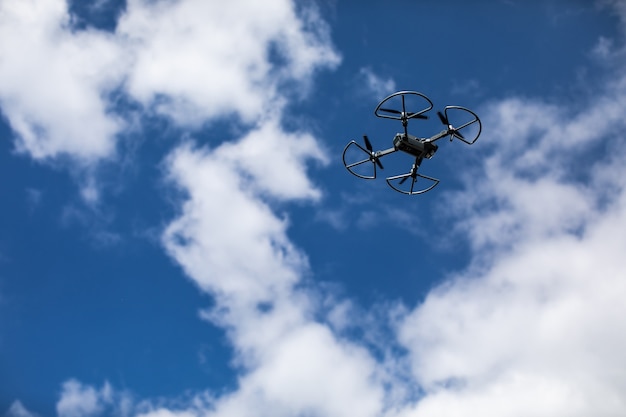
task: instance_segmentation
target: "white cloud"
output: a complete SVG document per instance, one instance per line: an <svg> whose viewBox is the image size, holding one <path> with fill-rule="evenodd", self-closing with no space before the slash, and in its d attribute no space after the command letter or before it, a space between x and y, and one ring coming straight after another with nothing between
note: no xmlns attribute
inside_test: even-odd
<svg viewBox="0 0 626 417"><path fill-rule="evenodd" d="M186 194L179 214L165 230L161 239L168 253L199 288L215 297L217 307L200 315L226 329L240 373L236 390L215 399L201 392L181 408L145 403L126 407L144 417L231 416L455 416L479 414L489 416L607 416L624 414L626 327L626 285L623 276L626 248L626 184L619 141L608 141L615 149L614 155L604 155L596 144L622 131L626 92L621 79L590 101L585 111L516 97L498 102L483 111L492 136L480 141L490 148L475 182L446 200L474 250L474 263L428 294L425 301L390 323L398 326L398 340L381 340L407 349L408 357L386 350L382 358L374 357L362 340L343 337L347 303L328 314L332 326L319 319L316 295L298 286L309 272L306 256L288 239L288 217L277 214L275 206L295 201L315 201L321 194L306 172L311 161L326 161L316 138L303 132L285 132L280 123L280 109L287 99L275 88L287 78L304 84L317 67L337 64L337 57L321 35L302 30L312 21L294 19L293 4L280 2L239 8L229 5L218 8L205 2L152 2L133 0L116 33L127 45L133 58L125 85L132 97L183 125L196 125L230 113L252 123L252 130L241 139L213 148L185 144L173 150L165 165L170 181ZM72 380L65 383L56 411L61 417L101 415L120 400L107 383L101 390ZM56 122L30 107L28 96L3 92L3 99L15 96L15 111L6 113L15 129L23 135L39 123L52 132ZM34 156L45 157L76 150L60 140L51 145L35 134L23 143ZM59 4L51 1L23 4L51 7L47 34L55 32L67 16ZM3 4L24 24L32 10L12 0ZM283 54L286 65L277 69L267 54L271 45ZM79 91L103 92L101 81L76 87ZM279 102L277 114L260 118L266 105ZM116 129L107 131L101 142L112 146ZM26 115L37 116L20 130L14 126ZM390 87L373 76L372 89ZM582 165L576 176L568 176L573 162ZM108 155L107 146L84 155ZM79 36L63 30L61 38ZM106 114L96 106L92 116ZM407 358L411 369L402 369Z"/></svg>
<svg viewBox="0 0 626 417"><path fill-rule="evenodd" d="M101 414L107 404L111 402L112 398L112 387L107 382L99 391L91 386L84 385L77 381L72 379L67 381L63 384L63 388L60 399L57 404L56 408L58 417L83 417L96 416Z"/></svg>
<svg viewBox="0 0 626 417"><path fill-rule="evenodd" d="M198 412L185 410L179 411L172 411L166 408L159 408L159 409L151 411L144 413L138 414L137 417L196 417L200 414L196 413Z"/></svg>
<svg viewBox="0 0 626 417"><path fill-rule="evenodd" d="M384 78L374 73L372 69L368 67L364 67L359 70L359 75L363 78L365 83L365 87L376 97L380 100L384 97L392 93L396 90L395 81L391 78Z"/></svg>
<svg viewBox="0 0 626 417"><path fill-rule="evenodd" d="M356 415L373 416L378 414L382 397L382 389L371 382L375 365L373 360L365 350L354 345L339 342L326 326L312 323L308 323L287 334L275 343L260 367L243 380L241 391L234 398L238 403L242 399L247 400L248 395L253 393L263 396L265 415L295 415L309 412L314 415L339 416ZM247 415L255 415L254 410L248 410ZM225 407L229 407L228 401Z"/></svg>
<svg viewBox="0 0 626 417"><path fill-rule="evenodd" d="M86 384L80 382L75 379L69 379L63 383L59 399L56 405L56 415L59 417L83 417L112 416L123 417L136 415L150 408L150 405L144 401L137 402L129 392L113 388L107 381L99 388Z"/></svg>
<svg viewBox="0 0 626 417"><path fill-rule="evenodd" d="M564 104L557 106L537 101L514 98L495 103L484 109L485 125L491 127L491 133L487 132L483 142L489 151L484 156L483 172L468 177L468 185L472 189L445 203L454 206L470 220L458 223L467 230L476 250L490 244L504 247L523 237L537 239L558 233L579 231L595 213L597 204L606 198L607 175L601 180L595 171L606 166L611 159L606 150L618 152L619 136L626 125L622 116L626 111L626 78L609 83L603 92L591 98L582 109ZM477 212L481 213L480 217L473 216Z"/></svg>
<svg viewBox="0 0 626 417"><path fill-rule="evenodd" d="M474 253L472 265L435 289L399 325L399 340L409 350L414 378L425 391L421 399L397 414L403 416L456 416L477 414L491 416L609 416L625 414L626 362L623 353L626 349L626 282L624 278L626 245L626 169L622 162L626 156L622 143L626 90L621 79L587 102L584 111L577 111L574 103L559 107L517 98L496 103L483 113L494 134L487 133L490 148L481 169L462 192L450 195L445 204L455 212Z"/></svg>
<svg viewBox="0 0 626 417"><path fill-rule="evenodd" d="M623 115L626 111L626 79L620 75L594 92L593 96L581 99L578 106L566 102L550 103L539 100L530 100L514 97L492 103L483 110L483 124L490 127L490 131L480 137L481 143L497 151L496 157L505 157L507 162L512 164L515 169L524 169L526 173L540 176L557 174L562 176L566 163L570 163L573 155L584 157L584 150L591 151L599 144L619 135L625 124ZM579 164L582 169L591 162L587 159L580 159Z"/></svg>
<svg viewBox="0 0 626 417"><path fill-rule="evenodd" d="M40 159L66 154L88 162L112 154L122 123L108 129L96 123L119 123L108 107L107 94L114 89L183 127L197 127L216 118L234 115L254 128L236 143L227 143L214 150L183 145L170 154L167 165L171 180L189 195L178 218L166 229L162 239L169 253L202 289L216 296L218 308L202 315L228 328L239 361L249 373L242 377L241 390L221 399L215 406L227 415L230 408L244 408L249 415L257 415L260 408L272 416L275 403L286 412L301 407L321 407L336 415L347 409L339 391L326 379L330 365L339 372L339 384L370 373L367 355L362 350L334 340L329 330L311 320L311 300L294 289L307 265L306 257L286 238L287 220L276 215L260 196L276 201L317 200L321 194L305 172L309 161L327 162L318 141L306 132L285 132L279 121L292 82L305 89L316 69L338 65L339 57L331 46L326 25L312 9L300 8L290 1L213 3L193 0L175 2L129 1L114 33L72 30L64 1L34 0L28 3L4 2L7 11L6 39L35 29L19 46L0 45L11 54L0 74L19 81L14 88L0 91L3 111L20 137L21 149ZM56 411L62 417L100 415L110 406L111 394L71 379L65 383ZM42 93L20 87L40 75L38 71L21 73L21 68L43 68L50 58L52 71L38 86ZM207 403L174 412L165 407L148 407L147 415L194 415ZM296 387L310 374L309 384L324 386L331 402L317 405L320 393ZM86 144L67 133L67 125L82 135L96 127L100 136ZM97 203L100 194L92 181L83 186L84 200ZM376 393L366 381L354 385L353 392L357 395ZM302 339L325 355L316 359L316 351L292 351L291 346L301 346ZM52 108L68 91L78 98L74 101ZM292 356L272 354L280 346ZM293 398L285 395L287 388L300 395ZM107 58L92 59L92 51ZM258 305L265 304L268 311L261 313ZM280 371L282 380L272 379ZM372 407L366 400L362 408Z"/></svg>
<svg viewBox="0 0 626 417"><path fill-rule="evenodd" d="M227 143L215 149L198 149L185 145L172 154L167 167L172 181L188 195L182 213L165 231L163 241L170 255L181 265L192 280L215 297L218 307L201 315L225 328L233 345L236 361L243 369L237 390L215 401L211 408L215 416L287 416L304 413L315 415L342 416L354 413L365 416L374 416L379 412L384 391L375 381L376 362L365 349L340 338L326 325L315 320L316 300L311 294L298 288L301 278L308 270L307 258L287 239L287 221L279 217L263 199L286 201L318 198L319 192L310 184L306 174L306 160L323 158L313 139L306 135L287 135L279 133L274 121L268 121L237 142ZM276 161L285 178L257 163L268 159ZM167 415L166 408L158 408L151 416Z"/></svg>
<svg viewBox="0 0 626 417"><path fill-rule="evenodd" d="M613 39L603 36L599 36L595 46L592 50L592 55L609 64L617 64L618 70L620 65L623 65L626 52L626 47L624 43L626 39L626 3L621 0L596 0L596 4L603 8L605 8L611 13L617 16L620 22L621 39Z"/></svg>
<svg viewBox="0 0 626 417"><path fill-rule="evenodd" d="M194 0L172 3L134 0L128 2L127 12L120 21L118 31L131 48L135 63L129 72L127 87L130 94L146 106L172 118L180 124L195 126L215 117L233 114L248 122L253 121L274 107L280 107L282 100L277 88L286 81L306 82L312 72L321 67L333 67L339 63L339 56L330 46L326 25L313 11L305 9L298 17L292 2L283 0L260 3L252 1L217 3Z"/></svg>
<svg viewBox="0 0 626 417"><path fill-rule="evenodd" d="M116 116L109 113L106 96L120 82L125 64L124 56L112 36L91 30L71 32L71 20L63 0L7 0L0 3L0 70L0 105L11 126L17 134L17 148L38 159L68 154L85 161L111 156L115 150L115 143L110 139L123 129L124 123Z"/></svg>
<svg viewBox="0 0 626 417"><path fill-rule="evenodd" d="M520 239L516 248L506 255L496 258L487 270L460 276L429 294L425 302L412 312L402 326L401 339L411 353L415 377L427 391L426 399L417 404L415 415L429 415L429 408L440 410L438 415L485 414L485 410L499 416L534 415L621 415L626 409L622 394L626 388L625 361L622 353L626 347L626 309L623 300L626 295L626 283L622 278L626 265L621 254L626 250L626 240L621 232L626 224L624 195L608 212L598 213L600 220L591 222L582 238L566 233L538 240Z"/></svg>
<svg viewBox="0 0 626 417"><path fill-rule="evenodd" d="M324 153L319 144L313 136L306 132L296 132L290 133L283 131L278 120L268 119L237 142L223 145L215 155L236 166L240 171L249 175L251 180L249 184L242 184L242 187L251 186L258 191L267 192L276 197L289 199L298 198L310 198L317 199L322 195L311 183L306 171L301 168L308 158L324 163L328 163L328 158Z"/></svg>
<svg viewBox="0 0 626 417"><path fill-rule="evenodd" d="M423 303L397 320L399 342L409 351L410 374L403 373L404 356L386 351L383 359L375 359L362 342L344 339L346 303L331 314L334 328L313 319L317 308L315 297L296 286L307 269L305 257L287 239L287 224L259 196L285 201L317 198L310 183L280 191L270 186L264 172L245 168L247 138L213 149L182 146L171 155L167 167L173 181L188 194L180 216L172 222L162 238L169 252L199 286L217 297L218 307L202 315L227 329L241 371L237 389L220 397L207 400L202 392L185 406L143 405L136 414L143 417L232 416L351 415L401 417L484 415L489 416L618 416L625 412L626 373L623 352L626 348L626 281L622 280L626 247L626 178L622 162L625 155L617 140L614 154L590 153L587 144L560 154L541 154L533 163L546 168L545 175L529 176L525 165L511 160L532 140L539 147L556 138L529 128L516 141L502 141L485 161L480 181L450 198L457 213L467 217L465 229L476 253L474 264L431 292ZM590 162L581 178L560 177L560 167L586 154ZM517 113L541 115L541 103L516 99ZM549 113L542 118L542 126L552 126L557 119L569 127L578 118L560 119L561 112ZM296 148L268 146L288 161L300 158ZM258 134L270 127L262 125L247 137L271 142L272 135ZM469 201L481 210L462 212L458 208ZM300 175L305 176L306 159L299 161ZM498 123L497 105L491 118Z"/></svg>
<svg viewBox="0 0 626 417"><path fill-rule="evenodd" d="M298 279L298 272L307 264L303 257L288 240L285 233L287 225L285 220L275 217L268 206L245 189L256 182L253 177L240 175L238 169L228 160L215 153L185 145L174 152L170 158L169 167L172 180L191 197L183 206L181 216L170 224L164 235L164 242L170 254L185 267L186 272L205 290L230 297L237 297L238 301L257 302L272 301L275 292ZM265 281L257 279L257 275L265 277Z"/></svg>
<svg viewBox="0 0 626 417"><path fill-rule="evenodd" d="M600 37L592 50L592 54L597 57L601 59L607 60L612 58L614 53L614 47L612 39L604 37Z"/></svg>
<svg viewBox="0 0 626 417"><path fill-rule="evenodd" d="M625 79L619 77L582 103L549 103L515 97L494 103L481 112L488 130L481 141L489 146L481 168L459 193L449 194L444 204L455 211L460 229L467 237L474 254L472 265L432 291L424 301L399 322L399 339L409 352L413 377L425 391L419 401L398 410L397 416L456 416L480 414L486 416L614 416L626 414L625 390L626 308L626 284L624 280L626 241L626 190L623 137L626 96Z"/></svg>
<svg viewBox="0 0 626 417"><path fill-rule="evenodd" d="M298 15L291 1L281 0L261 3L242 0L222 4L193 0L175 2L130 0L114 34L94 29L74 30L65 0L6 0L0 6L0 104L11 126L18 135L17 144L19 149L38 159L69 155L83 162L90 162L115 155L117 136L128 126L116 112L112 92L126 93L131 100L137 100L147 109L167 116L183 126L198 126L217 117L233 114L251 123L275 107L279 109L284 101L277 87L290 82L306 83L317 69L336 66L340 59L330 44L327 26L313 10L303 9Z"/></svg>
<svg viewBox="0 0 626 417"><path fill-rule="evenodd" d="M37 417L38 415L32 412L25 408L23 404L19 401L14 401L6 413L6 417Z"/></svg>

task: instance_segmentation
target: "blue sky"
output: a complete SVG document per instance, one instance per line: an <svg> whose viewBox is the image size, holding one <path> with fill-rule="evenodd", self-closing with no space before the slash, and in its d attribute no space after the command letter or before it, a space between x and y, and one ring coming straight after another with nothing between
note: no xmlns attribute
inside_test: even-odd
<svg viewBox="0 0 626 417"><path fill-rule="evenodd" d="M0 414L9 417L56 416L226 417L237 416L361 416L365 417L625 415L626 275L626 185L624 132L626 104L626 7L622 1L477 1L305 2L101 0L90 2L56 0L0 1L0 345ZM482 118L483 134L473 146L443 140L434 159L423 162L421 173L442 179L431 193L411 197L394 192L382 178L366 182L347 173L340 159L345 144L367 133L376 149L388 148L401 123L374 117L377 102L397 90L416 90L435 102L428 121L411 121L408 132L425 138L442 130L435 113L448 105L468 106ZM409 171L412 161L407 155L384 158L385 176Z"/></svg>

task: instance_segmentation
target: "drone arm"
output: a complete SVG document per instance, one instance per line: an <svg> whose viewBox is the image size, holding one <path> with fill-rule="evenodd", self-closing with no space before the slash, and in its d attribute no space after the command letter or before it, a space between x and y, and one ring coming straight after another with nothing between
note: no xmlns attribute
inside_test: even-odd
<svg viewBox="0 0 626 417"><path fill-rule="evenodd" d="M393 147L385 150L375 152L375 155L374 155L376 158L380 158L389 154L396 152L397 150L397 149Z"/></svg>
<svg viewBox="0 0 626 417"><path fill-rule="evenodd" d="M355 146L367 154L371 153L365 148L353 140L353 141L349 142L347 146L345 148L343 154L343 158L344 166L349 170L354 167L362 164L367 162L371 162L372 160L370 155L366 158L350 164L347 163L345 157L346 159L346 153L350 146Z"/></svg>
<svg viewBox="0 0 626 417"><path fill-rule="evenodd" d="M369 157L359 161L350 164L346 164L344 159L344 165L349 169L356 166L372 161L372 157L378 159L382 157L397 151L398 150L394 148L390 148L385 150L375 152L374 154ZM366 153L370 152L364 148L360 145L354 141L352 143ZM345 150L344 152L344 156L345 158Z"/></svg>
<svg viewBox="0 0 626 417"><path fill-rule="evenodd" d="M429 138L424 140L424 142L428 143L432 143L440 139L449 135L451 133L447 130L442 130L441 132Z"/></svg>
<svg viewBox="0 0 626 417"><path fill-rule="evenodd" d="M362 146L353 140L348 143L344 149L342 157L344 165L348 171L359 178L368 179L375 179L377 175L377 165L380 169L384 169L379 159L383 156L387 155L396 151L398 149L390 148L385 150L374 152L367 136L364 137L366 147ZM367 155L367 157L350 163L346 160L346 155L349 149L354 146L356 146L356 148ZM373 171L371 175L364 174L352 169L356 167L368 163L373 163Z"/></svg>

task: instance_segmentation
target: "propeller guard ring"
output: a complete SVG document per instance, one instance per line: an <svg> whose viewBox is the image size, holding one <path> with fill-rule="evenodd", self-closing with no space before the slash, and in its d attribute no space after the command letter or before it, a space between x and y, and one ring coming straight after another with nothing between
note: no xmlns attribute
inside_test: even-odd
<svg viewBox="0 0 626 417"><path fill-rule="evenodd" d="M433 103L428 97L421 93L414 91L401 91L390 95L381 101L375 109L374 113L377 117L405 121L417 117L433 108ZM405 95L415 95L420 97L424 99L428 102L428 107L418 112L414 112L412 115L405 118L401 115L395 116L388 114L380 113L385 111L381 107L385 102L397 96L401 96L402 100L402 113L406 113L405 102Z"/></svg>
<svg viewBox="0 0 626 417"><path fill-rule="evenodd" d="M353 140L348 143L344 149L342 156L343 161L344 165L349 172L357 177L364 179L375 179L377 175L377 170L375 161L369 151L359 144L354 140ZM355 146L359 149L366 153L368 156L367 158L356 162L349 165L346 161L346 154L348 150L351 146ZM373 166L373 175L363 175L356 172L351 169L354 167L359 166L367 162L371 162Z"/></svg>
<svg viewBox="0 0 626 417"><path fill-rule="evenodd" d="M400 193L407 195L413 195L422 194L427 192L431 190L439 184L440 180L435 178L431 177L418 173L416 173L412 177L411 173L404 174L390 177L386 177L386 182L391 188ZM412 178L410 187L407 191L393 185L392 181L406 179L407 178ZM423 178L428 180L432 182L430 186L420 190L414 191L414 186L417 180L417 177Z"/></svg>
<svg viewBox="0 0 626 417"><path fill-rule="evenodd" d="M449 109L460 110L469 113L473 116L472 120L465 123L460 126L455 128L456 131L459 131L464 128L474 123L478 123L478 131L472 141L465 138L458 137L451 134L451 140L455 138L467 144L471 145L476 142L481 133L482 129L482 124L478 116L473 111L461 106L446 106L444 109L445 118L449 121L448 111Z"/></svg>

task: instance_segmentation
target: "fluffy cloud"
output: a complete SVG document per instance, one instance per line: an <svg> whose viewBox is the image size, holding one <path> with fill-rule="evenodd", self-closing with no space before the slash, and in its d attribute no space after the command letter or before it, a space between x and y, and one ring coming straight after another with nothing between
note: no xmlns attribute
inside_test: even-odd
<svg viewBox="0 0 626 417"><path fill-rule="evenodd" d="M360 69L359 74L364 80L366 86L371 92L374 97L384 97L394 92L396 89L394 80L390 78L385 79L378 75L373 72L371 68L366 67Z"/></svg>
<svg viewBox="0 0 626 417"><path fill-rule="evenodd" d="M112 389L107 382L101 389L97 390L91 386L84 385L75 380L69 380L63 384L63 388L60 399L57 404L57 413L59 417L85 417L99 415L104 409L106 404L112 402Z"/></svg>
<svg viewBox="0 0 626 417"><path fill-rule="evenodd" d="M509 253L497 257L487 269L459 276L432 292L423 303L408 316L401 326L400 339L411 353L414 376L427 393L410 415L423 416L437 410L439 415L454 416L469 413L506 416L529 415L621 415L626 408L622 393L626 387L625 365L622 352L626 349L626 329L624 300L626 289L623 272L626 267L622 255L626 249L626 240L621 232L626 224L624 194L607 211L595 213L582 236L564 233L538 240L520 239Z"/></svg>
<svg viewBox="0 0 626 417"><path fill-rule="evenodd" d="M532 170L535 176L558 174L563 175L563 169L572 167L563 164L570 163L573 155L580 156L582 151L593 149L600 141L605 142L613 135L619 135L624 124L623 115L626 108L626 78L619 77L609 82L586 101L581 109L561 103L556 104L537 100L526 100L515 97L492 103L482 112L486 116L483 121L486 126L490 126L495 133L481 138L481 142L499 151L496 156L506 158L507 162L513 163L515 169L525 169L527 174Z"/></svg>
<svg viewBox="0 0 626 417"><path fill-rule="evenodd" d="M236 143L228 143L211 151L184 146L172 154L168 165L172 180L189 195L181 214L164 233L164 243L169 252L199 286L216 297L217 307L203 316L227 329L239 362L246 371L240 380L240 389L214 403L215 416L250 415L286 416L304 412L314 415L342 416L354 412L357 403L360 415L373 416L378 412L383 391L373 380L377 364L365 349L338 337L325 325L316 321L314 301L308 293L298 289L297 284L308 269L306 258L286 237L287 223L273 212L258 196L286 201L304 198L314 199L319 194L306 179L304 157L321 156L308 137L299 139L266 133L276 128L270 122ZM284 161L287 172L293 171L285 180L254 166L254 159L262 155L265 151L278 161ZM275 187L276 182L294 181L296 186ZM150 416L166 413L165 409L156 409ZM248 149L255 143L259 143L258 153Z"/></svg>
<svg viewBox="0 0 626 417"><path fill-rule="evenodd" d="M626 375L615 370L626 344L623 300L626 290L619 273L626 267L619 256L626 248L621 225L626 225L623 168L616 153L610 158L594 147L596 136L561 153L539 153L528 163L519 162L536 149L553 146L547 142L566 140L583 115L570 116L542 103L513 99L494 104L484 112L494 125L505 125L511 120L527 120L516 141L505 138L486 158L478 181L448 199L476 252L475 263L437 289L398 323L399 344L408 351L413 376L384 380L382 368L388 367L358 343L345 341L329 327L313 320L315 308L309 294L294 289L306 266L286 237L286 226L259 198L257 182L265 182L261 174L235 161L247 140L199 153L188 147L173 155L170 165L174 180L190 195L183 212L164 236L171 254L202 287L217 295L223 305L205 316L228 329L233 346L246 367L239 389L213 404L215 415L224 416L269 410L275 415L310 413L314 415L345 415L358 404L364 407L360 415L386 414L403 416L460 415L469 412L498 415L558 415L619 414L626 406L619 395L626 386ZM593 153L597 157L575 178L562 175L571 162ZM423 390L418 402L403 394L390 403L389 392L403 392L402 384L414 384ZM619 106L621 93L615 90L589 107L590 114L599 114L608 101ZM250 269L239 258L248 252L256 268ZM543 167L542 176L529 173L528 166ZM329 381L346 379L328 392ZM269 303L268 311L260 312L259 303ZM281 199L297 199L299 194L285 194ZM560 134L550 129L561 122ZM235 219L246 218L241 229ZM343 394L332 400L336 388ZM229 277L242 277L242 285ZM611 129L620 130L617 119ZM385 388L385 382L399 385Z"/></svg>
<svg viewBox="0 0 626 417"><path fill-rule="evenodd" d="M622 415L625 411L626 362L622 353L626 348L626 317L624 269L626 210L625 151L619 132L623 130L626 93L622 79L610 84L605 93L587 102L584 112L516 98L497 102L484 112L494 129L491 146L476 182L468 183L466 190L450 196L446 202L459 216L459 224L475 252L472 265L432 291L399 325L399 341L408 350L414 378L425 391L423 399L398 414L405 416L458 416L470 414L516 416ZM510 126L520 126L511 133Z"/></svg>
<svg viewBox="0 0 626 417"><path fill-rule="evenodd" d="M184 126L198 126L215 118L233 114L247 122L252 122L272 108L280 110L284 100L277 88L294 82L306 84L316 69L338 65L339 57L330 44L327 26L313 10L304 9L298 14L290 1L282 0L262 3L245 0L223 4L192 0L174 2L131 0L113 33L91 28L76 30L64 0L6 0L0 6L0 107L17 136L17 148L37 159L53 158L66 154L86 164L115 154L117 138L129 125L115 107L119 97L142 104L145 110L159 113Z"/></svg>
<svg viewBox="0 0 626 417"><path fill-rule="evenodd" d="M217 157L224 160L237 167L238 171L247 175L250 179L249 183L242 185L250 187L258 193L264 193L282 199L319 199L321 195L320 191L312 184L303 166L309 158L324 165L329 161L317 140L310 133L301 131L291 132L286 132L282 129L278 120L274 119L263 120L259 126L235 143L225 144L215 153Z"/></svg>
<svg viewBox="0 0 626 417"><path fill-rule="evenodd" d="M126 63L122 52L113 37L108 34L90 30L75 32L71 30L72 21L63 0L7 0L0 3L0 75L0 107L17 135L17 148L38 159L68 154L87 161L109 156L114 152L115 146L112 138L121 131L124 125L120 118L110 113L106 97L121 81Z"/></svg>
<svg viewBox="0 0 626 417"><path fill-rule="evenodd" d="M256 183L252 177L242 175L228 160L205 149L198 150L186 145L174 152L170 158L170 169L172 180L192 197L184 203L182 215L170 224L164 235L164 242L170 253L184 266L187 273L205 290L248 302L262 302L271 300L276 292L297 279L298 273L306 262L302 256L292 245L286 237L286 221L275 216L269 207L251 194L241 190ZM257 273L265 277L262 281L256 278Z"/></svg>
<svg viewBox="0 0 626 417"><path fill-rule="evenodd" d="M361 339L347 338L342 331L346 311L331 311L333 326L325 322L315 293L300 284L309 272L307 258L288 237L289 218L276 209L294 201L316 202L321 194L306 172L312 163L324 163L325 158L316 138L305 132L286 132L280 124L280 109L289 97L279 95L279 86L295 82L307 84L314 69L338 63L323 28L313 30L318 17L308 12L298 18L291 3L225 5L218 8L201 1L171 2L131 1L114 34L70 30L66 9L60 1L21 2L9 0L2 4L3 35L25 32L27 22L37 27L25 39L63 67L63 47L86 46L71 53L72 59L87 60L92 47L112 52L70 73L65 88L76 92L77 103L87 104L87 120L102 123L102 137L76 151L78 140L60 129L75 107L62 107L53 119L45 111L60 95L66 70L51 71L40 110L31 90L10 86L0 91L3 110L20 137L21 147L39 159L67 153L86 159L110 155L121 125L107 110L106 92L121 86L132 99L183 126L195 126L225 115L237 115L251 130L241 138L214 147L185 144L172 151L164 166L171 183L185 194L179 212L163 232L163 247L199 288L215 297L215 307L201 316L225 328L239 372L238 388L217 398L200 392L181 408L147 402L127 406L122 414L146 417L229 416L456 416L476 414L491 416L608 416L624 414L626 329L625 282L626 177L623 145L609 139L623 130L626 90L621 78L588 102L585 112L538 101L510 98L495 102L481 112L489 129L499 135L483 139L490 151L467 189L448 196L446 204L473 251L474 262L431 292L423 302L391 321L398 333L383 341L398 349L376 356ZM123 401L107 384L100 390L72 380L65 383L57 408L58 416L101 415ZM19 58L0 63L2 76L20 74ZM121 56L127 66L122 75L114 69L107 77L101 70ZM278 113L262 118L263 108L273 104ZM17 402L11 412L15 415L30 414ZM612 152L605 152L598 143L605 140ZM371 337L373 330L363 325L361 330ZM46 44L53 34L60 42ZM6 40L1 48L12 52Z"/></svg>
<svg viewBox="0 0 626 417"><path fill-rule="evenodd" d="M306 271L306 258L290 243L286 235L287 225L259 196L288 201L317 195L308 183L279 192L265 186L264 174L246 166L245 140L210 150L184 146L173 154L168 165L172 180L188 194L183 210L164 235L165 246L196 283L217 297L218 307L203 316L225 327L243 369L237 390L202 407L185 409L174 413L161 406L144 415L201 415L207 409L210 415L315 415L458 416L470 414L514 416L622 415L626 407L622 394L626 388L623 353L626 348L624 260L626 216L625 148L613 136L624 127L613 111L610 128L603 125L607 119L587 116L605 114L606 107L621 107L624 89L609 89L601 98L591 100L585 113L568 112L537 101L506 99L484 110L485 119L494 126L520 125L516 136L506 133L493 143L475 180L464 191L448 195L446 203L474 251L474 262L431 292L421 304L392 322L397 326L397 342L408 354L376 357L360 342L343 338L340 331L315 319L317 306L313 295L296 286ZM590 134L585 142L576 128L584 122ZM287 159L298 157L290 147L278 147ZM572 139L572 146L560 153L557 145ZM410 374L403 373L404 358L410 365ZM612 149L607 154L598 141Z"/></svg>
<svg viewBox="0 0 626 417"><path fill-rule="evenodd" d="M292 80L304 83L316 68L337 65L339 58L330 47L326 25L313 11L305 11L301 17L297 16L292 3L285 0L260 3L252 1L217 3L194 0L173 3L133 0L128 2L127 11L119 23L118 32L129 44L136 62L129 72L127 87L130 94L146 106L153 106L157 112L168 115L181 124L194 125L205 122L208 117L235 114L245 121L254 120L273 106L280 106L281 99L276 89L283 83Z"/></svg>
<svg viewBox="0 0 626 417"><path fill-rule="evenodd" d="M23 404L19 401L15 401L10 407L6 414L7 417L37 417L37 414L35 414L26 409Z"/></svg>

